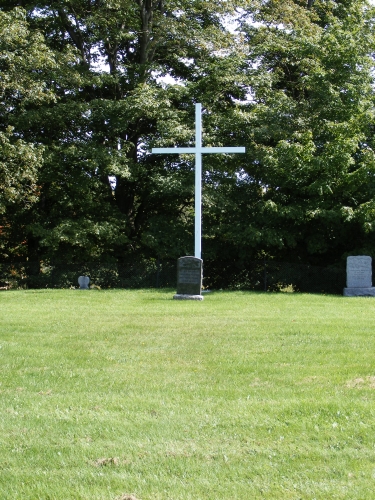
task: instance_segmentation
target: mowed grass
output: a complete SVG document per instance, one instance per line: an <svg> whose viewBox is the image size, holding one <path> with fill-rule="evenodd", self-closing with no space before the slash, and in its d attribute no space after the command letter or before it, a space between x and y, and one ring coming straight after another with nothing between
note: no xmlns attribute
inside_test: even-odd
<svg viewBox="0 0 375 500"><path fill-rule="evenodd" d="M172 300L173 291L112 291L32 290L0 293L0 408L0 499L116 500L131 495L138 500L291 499L375 499L375 299L332 296L227 292L208 293L203 302Z"/></svg>

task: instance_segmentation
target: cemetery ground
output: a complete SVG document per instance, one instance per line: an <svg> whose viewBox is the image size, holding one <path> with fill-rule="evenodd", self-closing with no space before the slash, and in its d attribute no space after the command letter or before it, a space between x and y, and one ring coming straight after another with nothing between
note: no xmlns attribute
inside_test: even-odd
<svg viewBox="0 0 375 500"><path fill-rule="evenodd" d="M0 371L0 499L112 500L131 497L141 500L308 499L373 499L375 488L375 299L286 293L214 292L206 295L203 302L171 300L175 290L90 290L29 290L1 292Z"/></svg>

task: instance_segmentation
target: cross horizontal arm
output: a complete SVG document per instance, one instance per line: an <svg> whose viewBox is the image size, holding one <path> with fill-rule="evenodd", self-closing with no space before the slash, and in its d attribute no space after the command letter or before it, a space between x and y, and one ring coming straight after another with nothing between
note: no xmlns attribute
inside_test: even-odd
<svg viewBox="0 0 375 500"><path fill-rule="evenodd" d="M212 153L210 154L221 153L246 153L246 147L211 147L193 148L189 148L178 147L174 148L152 148L152 154L193 154L200 153L207 154Z"/></svg>
<svg viewBox="0 0 375 500"><path fill-rule="evenodd" d="M243 147L202 147L200 151L200 152L205 154L208 153L214 153L212 154L219 153L245 153L247 148Z"/></svg>
<svg viewBox="0 0 375 500"><path fill-rule="evenodd" d="M181 148L178 147L174 148L152 148L152 153L155 154L182 154L189 153L194 154L197 152L196 148Z"/></svg>

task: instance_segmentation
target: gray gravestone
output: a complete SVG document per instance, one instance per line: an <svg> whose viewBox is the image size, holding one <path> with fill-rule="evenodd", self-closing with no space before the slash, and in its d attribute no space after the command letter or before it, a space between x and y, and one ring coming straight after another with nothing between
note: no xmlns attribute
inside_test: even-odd
<svg viewBox="0 0 375 500"><path fill-rule="evenodd" d="M89 285L90 279L88 276L80 276L78 279L79 287L80 285L80 290L87 290L89 289Z"/></svg>
<svg viewBox="0 0 375 500"><path fill-rule="evenodd" d="M347 265L346 269L347 275L347 286L344 290L344 296L375 296L375 289L372 285L372 258L369 256L351 256L347 258Z"/></svg>
<svg viewBox="0 0 375 500"><path fill-rule="evenodd" d="M202 289L202 259L190 256L178 258L177 279L177 293L174 297L174 299L180 299L203 300L203 296L201 295Z"/></svg>

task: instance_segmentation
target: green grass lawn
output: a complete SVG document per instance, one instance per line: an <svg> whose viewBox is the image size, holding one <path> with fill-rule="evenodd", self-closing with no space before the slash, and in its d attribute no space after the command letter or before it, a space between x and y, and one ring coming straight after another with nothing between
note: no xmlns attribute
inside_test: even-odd
<svg viewBox="0 0 375 500"><path fill-rule="evenodd" d="M31 290L0 292L0 498L12 500L56 499L113 500L130 497L140 500L370 499L375 499L375 299L332 296L227 292L208 293L203 302L172 300L174 291L125 291Z"/></svg>

